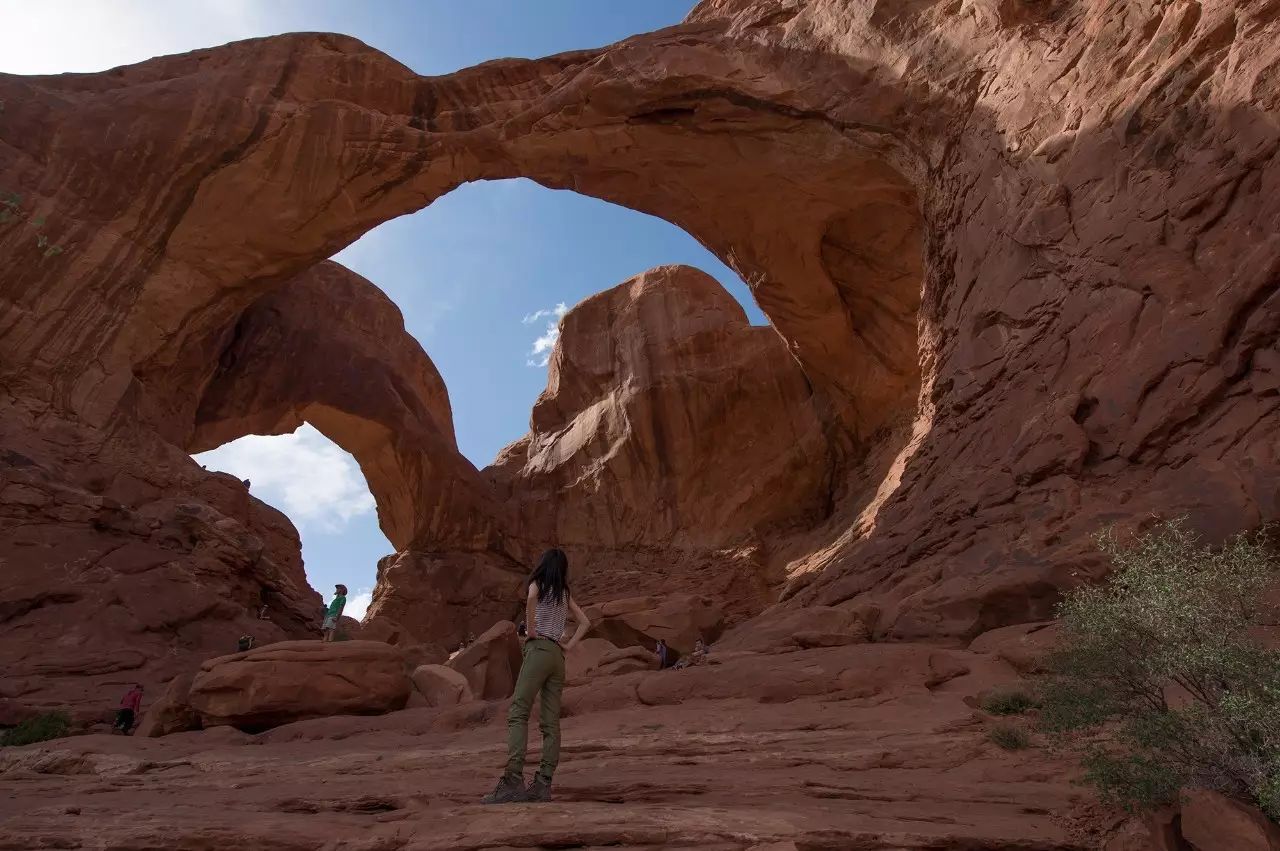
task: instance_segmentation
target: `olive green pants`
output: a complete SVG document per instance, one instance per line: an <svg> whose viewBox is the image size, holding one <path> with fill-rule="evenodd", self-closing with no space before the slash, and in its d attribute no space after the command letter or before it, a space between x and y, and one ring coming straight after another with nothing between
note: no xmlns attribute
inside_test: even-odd
<svg viewBox="0 0 1280 851"><path fill-rule="evenodd" d="M561 696L565 678L565 663L562 649L554 641L539 638L527 641L523 649L523 660L516 684L508 715L508 761L506 773L509 778L522 777L526 754L529 715L534 698L540 696L540 728L542 736L542 754L538 775L549 784L559 761Z"/></svg>

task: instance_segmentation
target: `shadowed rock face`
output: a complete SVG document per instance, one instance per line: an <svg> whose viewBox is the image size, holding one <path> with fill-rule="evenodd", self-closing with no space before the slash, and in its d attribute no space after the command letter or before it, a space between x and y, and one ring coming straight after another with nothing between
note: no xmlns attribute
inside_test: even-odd
<svg viewBox="0 0 1280 851"><path fill-rule="evenodd" d="M258 300L223 332L214 361L218 366L205 387L186 448L196 454L247 434L284 434L308 421L358 459L377 503L382 530L399 550L425 535L463 547L476 540L483 546L491 533L495 508L476 470L457 450L448 396L438 372L416 340L405 331L400 311L373 284L335 263L325 261Z"/></svg>
<svg viewBox="0 0 1280 851"><path fill-rule="evenodd" d="M623 541L660 533L699 546L681 572L707 578L743 569L763 587L790 572L787 604L849 607L879 636L961 636L1050 614L1059 587L1098 572L1087 537L1103 523L1182 512L1213 538L1279 516L1280 299L1276 16L1266 1L1184 3L822 0L791 4L730 0L700 3L686 24L604 48L533 61L502 61L426 79L348 37L309 34L250 41L91 75L0 79L0 189L20 193L22 217L0 224L0 428L57 486L92 494L88 457L147 482L145 489L115 485L133 512L202 479L174 453L255 428L272 431L309 418L359 457L389 536L428 565L464 551L504 564L526 560L545 534ZM505 455L492 481L534 496L500 501L452 450L443 395L396 334L379 335L373 310L331 356L378 363L368 400L298 370L298 384L272 384L270 360L341 317L277 323L268 305L303 275L341 292L336 270L316 265L377 223L420 208L464 181L514 176L579 191L658 215L686 229L742 274L804 376L808 404L769 361L762 391L788 403L774 417L802 436L818 423L823 443L800 441L797 515L812 526L754 544L740 530L776 520L775 506L720 469L740 513L703 500L679 480L631 483L616 473L646 455L643 429L602 464L560 455L600 445L585 413L601 398L616 415L640 397L585 384L593 342L565 343L560 379L539 404L526 445ZM32 518L97 539L92 520L5 491L4 553L13 553ZM661 375L666 356L610 360L613 375ZM589 470L608 513L565 484L572 470ZM671 561L669 551L631 543L634 570ZM456 518L422 490L443 482L468 511ZM237 375L277 388L288 409L239 386ZM42 607L52 618L74 579L54 581ZM571 516L537 504L540 491L584 508ZM631 498L669 493L660 510L632 513ZM394 376L413 378L407 400L388 407ZM36 231L64 251L46 257ZM703 458L696 440L676 452ZM762 462L760 483L781 480Z"/></svg>

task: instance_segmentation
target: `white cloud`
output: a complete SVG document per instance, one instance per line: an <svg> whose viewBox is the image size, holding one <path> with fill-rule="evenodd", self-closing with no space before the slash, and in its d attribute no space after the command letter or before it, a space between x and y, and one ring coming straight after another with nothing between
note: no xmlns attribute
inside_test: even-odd
<svg viewBox="0 0 1280 851"><path fill-rule="evenodd" d="M526 360L527 365L533 367L544 367L548 365L551 353L559 336L559 322L569 310L564 302L560 302L554 308L542 309L527 315L522 319L522 323L530 324L546 317L555 316L555 320L546 322L544 334L535 340Z"/></svg>
<svg viewBox="0 0 1280 851"><path fill-rule="evenodd" d="M537 310L534 313L528 314L521 320L523 324L531 324L543 318L550 316L555 316L557 320L563 317L568 311L566 304L562 302L557 304L554 308Z"/></svg>
<svg viewBox="0 0 1280 851"><path fill-rule="evenodd" d="M91 0L46 0L30 3L12 2L0 4L0 32L5 33L5 47L0 56L0 71L23 74L99 71L161 55L179 53L273 32L271 22L262 15L270 7L245 0L186 0L182 3L158 5L150 0L114 0L110 3Z"/></svg>
<svg viewBox="0 0 1280 851"><path fill-rule="evenodd" d="M292 434L268 437L251 435L196 456L197 461L210 469L223 471L251 481L251 491L258 497L284 511L298 527L331 533L341 531L352 518L375 511L374 500L355 460L309 425L305 424Z"/></svg>
<svg viewBox="0 0 1280 851"><path fill-rule="evenodd" d="M372 589L366 587L358 589L355 594L349 597L343 613L346 616L351 617L357 620L363 620L368 608L372 601Z"/></svg>

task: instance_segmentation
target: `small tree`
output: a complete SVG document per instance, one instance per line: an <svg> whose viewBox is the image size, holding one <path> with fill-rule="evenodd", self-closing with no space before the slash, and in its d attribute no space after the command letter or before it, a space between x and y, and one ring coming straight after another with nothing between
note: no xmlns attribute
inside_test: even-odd
<svg viewBox="0 0 1280 851"><path fill-rule="evenodd" d="M1263 648L1255 638L1258 628L1276 623L1266 595L1280 576L1280 566L1265 533L1236 536L1219 549L1206 548L1182 521L1165 522L1124 546L1109 531L1098 537L1099 546L1116 566L1108 584L1082 587L1067 593L1059 611L1063 632L1062 646L1051 658L1042 691L1042 726L1083 752L1086 777L1104 799L1133 812L1176 800L1179 788L1196 785L1256 803L1280 821L1280 653Z"/></svg>

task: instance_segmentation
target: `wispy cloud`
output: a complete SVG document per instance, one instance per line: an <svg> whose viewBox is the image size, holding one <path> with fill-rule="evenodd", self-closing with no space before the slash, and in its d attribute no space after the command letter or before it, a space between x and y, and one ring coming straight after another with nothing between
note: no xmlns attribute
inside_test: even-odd
<svg viewBox="0 0 1280 851"><path fill-rule="evenodd" d="M564 302L560 302L553 308L541 309L525 316L521 322L525 324L531 324L547 317L555 317L552 321L546 322L544 333L535 340L526 360L527 365L533 367L544 367L548 365L551 353L559 336L559 323L569 309Z"/></svg>
<svg viewBox="0 0 1280 851"><path fill-rule="evenodd" d="M537 321L546 317L554 316L557 321L561 318L568 312L568 307L562 302L557 304L554 308L541 309L527 315L521 320L523 324L532 324Z"/></svg>
<svg viewBox="0 0 1280 851"><path fill-rule="evenodd" d="M299 528L328 533L340 532L352 518L374 511L376 505L359 468L352 457L330 442L310 425L304 425L292 434L268 437L251 435L194 457L211 470L220 470L251 481L251 491L258 497L284 511Z"/></svg>
<svg viewBox="0 0 1280 851"><path fill-rule="evenodd" d="M346 605L343 614L358 620L363 619L372 600L372 588L365 587L357 589L355 593L349 597Z"/></svg>

